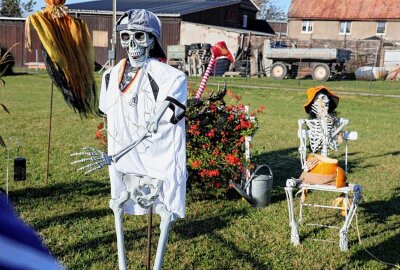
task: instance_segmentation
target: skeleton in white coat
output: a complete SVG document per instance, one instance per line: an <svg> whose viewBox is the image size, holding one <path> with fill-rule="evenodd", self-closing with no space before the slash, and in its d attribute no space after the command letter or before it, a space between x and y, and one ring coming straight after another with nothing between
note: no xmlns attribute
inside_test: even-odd
<svg viewBox="0 0 400 270"><path fill-rule="evenodd" d="M96 167L90 171L109 165L109 170L111 185L111 197L110 206L114 213L117 234L119 269L126 269L122 219L123 213L138 215L147 213L152 205L153 212L161 216L160 237L153 269L161 269L170 225L178 217L183 218L185 214L185 193L187 180L184 115L186 107L187 91L187 83L185 74L153 58L166 58L159 43L162 24L154 14L146 10L129 10L117 21L117 30L120 34L121 44L127 51L128 59L123 59L114 67L105 72L103 76L99 107L101 111L107 115L108 150L109 156L99 152L85 153L93 156L79 161L97 161L81 168Z"/></svg>

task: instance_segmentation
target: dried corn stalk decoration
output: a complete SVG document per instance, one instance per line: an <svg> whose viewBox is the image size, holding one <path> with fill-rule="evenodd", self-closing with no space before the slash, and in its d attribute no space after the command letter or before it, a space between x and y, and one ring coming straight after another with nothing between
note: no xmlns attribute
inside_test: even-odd
<svg viewBox="0 0 400 270"><path fill-rule="evenodd" d="M82 20L71 17L67 13L67 7L63 5L66 0L45 0L47 5L46 8L28 17L25 28L27 40L26 41L26 47L31 50L31 41L30 30L32 25L36 31L44 48L44 60L49 74L52 80L62 93L67 104L84 116L97 111L97 103L96 86L93 73L94 69L94 53L90 35L86 23Z"/></svg>

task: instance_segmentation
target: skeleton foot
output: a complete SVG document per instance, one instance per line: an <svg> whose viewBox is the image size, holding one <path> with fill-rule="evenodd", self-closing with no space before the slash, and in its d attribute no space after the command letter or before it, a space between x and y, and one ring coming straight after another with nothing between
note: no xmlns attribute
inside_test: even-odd
<svg viewBox="0 0 400 270"><path fill-rule="evenodd" d="M339 242L339 246L341 251L348 251L348 243L347 230L340 230L339 235L340 237Z"/></svg>

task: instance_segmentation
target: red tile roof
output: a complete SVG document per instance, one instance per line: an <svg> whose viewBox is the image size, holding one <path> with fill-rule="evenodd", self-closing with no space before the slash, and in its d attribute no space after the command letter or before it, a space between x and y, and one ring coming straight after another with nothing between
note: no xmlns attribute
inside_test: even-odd
<svg viewBox="0 0 400 270"><path fill-rule="evenodd" d="M400 0L292 0L288 15L289 19L310 19L333 20L400 20Z"/></svg>

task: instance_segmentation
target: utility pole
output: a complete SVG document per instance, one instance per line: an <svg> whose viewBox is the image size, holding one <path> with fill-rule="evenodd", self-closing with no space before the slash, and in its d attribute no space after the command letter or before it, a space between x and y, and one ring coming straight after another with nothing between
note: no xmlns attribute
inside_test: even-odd
<svg viewBox="0 0 400 270"><path fill-rule="evenodd" d="M109 58L111 61L110 63L112 67L113 66L115 65L116 51L115 53L116 45L116 0L112 0L112 33L111 46L111 50L109 53Z"/></svg>

